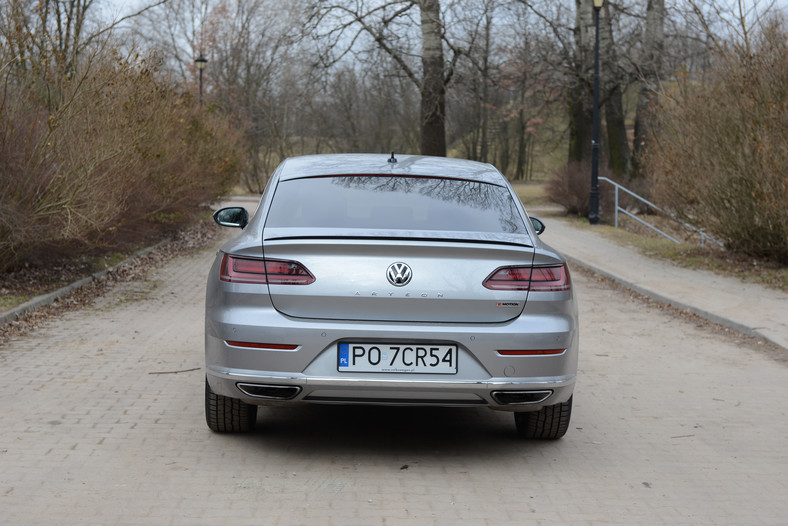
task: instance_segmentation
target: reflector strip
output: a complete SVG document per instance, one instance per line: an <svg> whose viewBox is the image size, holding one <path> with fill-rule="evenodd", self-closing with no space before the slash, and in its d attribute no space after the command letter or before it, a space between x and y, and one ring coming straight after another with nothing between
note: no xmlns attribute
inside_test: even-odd
<svg viewBox="0 0 788 526"><path fill-rule="evenodd" d="M225 341L226 344L232 346L237 347L258 349L275 350L285 350L289 351L297 349L298 345L275 344L267 343L248 342L232 341Z"/></svg>
<svg viewBox="0 0 788 526"><path fill-rule="evenodd" d="M497 353L502 356L528 356L551 355L559 355L564 353L567 349L553 349L551 350L498 350Z"/></svg>

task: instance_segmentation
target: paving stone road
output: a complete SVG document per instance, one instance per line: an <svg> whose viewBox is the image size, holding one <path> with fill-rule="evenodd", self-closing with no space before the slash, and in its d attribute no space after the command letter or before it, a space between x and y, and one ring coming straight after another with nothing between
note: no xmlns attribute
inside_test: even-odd
<svg viewBox="0 0 788 526"><path fill-rule="evenodd" d="M309 406L292 410L262 409L257 432L243 437L212 434L204 424L202 338L204 281L213 252L175 259L144 282L120 284L89 309L70 313L0 348L0 524L326 524L330 525L455 524L616 524L725 525L788 524L788 417L788 365L754 346L651 307L576 271L573 276L581 307L581 359L572 425L564 440L544 443L517 440L511 415L482 409L418 409Z"/></svg>

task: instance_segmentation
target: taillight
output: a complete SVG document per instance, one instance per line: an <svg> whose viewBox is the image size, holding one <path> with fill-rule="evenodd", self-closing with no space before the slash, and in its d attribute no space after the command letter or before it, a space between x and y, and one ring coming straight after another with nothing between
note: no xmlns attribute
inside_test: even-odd
<svg viewBox="0 0 788 526"><path fill-rule="evenodd" d="M534 267L531 276L531 291L565 291L571 289L571 281L568 268L565 263L564 265L548 267Z"/></svg>
<svg viewBox="0 0 788 526"><path fill-rule="evenodd" d="M238 283L259 283L263 284L267 283L264 260L255 259L246 259L234 257L226 254L223 257L220 270L220 278L222 281Z"/></svg>
<svg viewBox="0 0 788 526"><path fill-rule="evenodd" d="M534 267L520 266L501 267L492 273L483 283L484 287L493 290L551 291L565 291L571 289L571 281L568 268L564 263L563 265Z"/></svg>
<svg viewBox="0 0 788 526"><path fill-rule="evenodd" d="M314 276L298 262L281 260L244 258L224 254L220 269L220 279L227 282L238 283L294 285L308 285L315 281Z"/></svg>

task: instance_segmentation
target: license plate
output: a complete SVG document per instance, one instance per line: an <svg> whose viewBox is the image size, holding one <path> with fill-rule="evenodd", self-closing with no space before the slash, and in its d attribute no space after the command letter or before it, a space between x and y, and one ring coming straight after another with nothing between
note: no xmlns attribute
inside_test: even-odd
<svg viewBox="0 0 788 526"><path fill-rule="evenodd" d="M406 344L354 343L339 343L338 348L338 371L343 372L371 372L394 373L438 374L457 374L458 349L456 345Z"/></svg>

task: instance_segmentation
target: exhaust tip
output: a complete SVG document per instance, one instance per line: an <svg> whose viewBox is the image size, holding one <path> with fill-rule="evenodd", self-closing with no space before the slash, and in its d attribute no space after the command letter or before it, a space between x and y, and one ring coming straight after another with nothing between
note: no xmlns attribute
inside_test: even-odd
<svg viewBox="0 0 788 526"><path fill-rule="evenodd" d="M301 388L297 386L267 385L261 384L237 383L238 389L248 396L258 398L278 400L288 400L294 398L300 392Z"/></svg>
<svg viewBox="0 0 788 526"><path fill-rule="evenodd" d="M491 393L492 398L501 405L524 405L535 404L543 402L549 398L553 394L553 390L543 390L541 391L496 391Z"/></svg>

